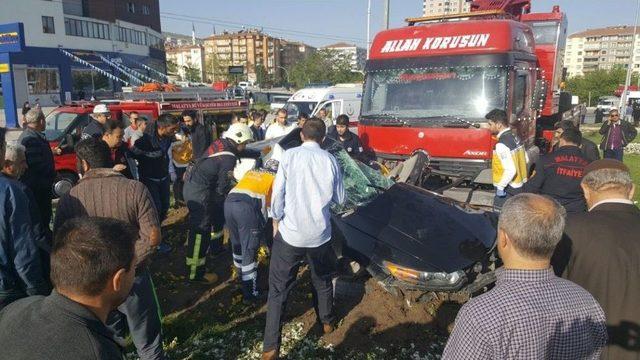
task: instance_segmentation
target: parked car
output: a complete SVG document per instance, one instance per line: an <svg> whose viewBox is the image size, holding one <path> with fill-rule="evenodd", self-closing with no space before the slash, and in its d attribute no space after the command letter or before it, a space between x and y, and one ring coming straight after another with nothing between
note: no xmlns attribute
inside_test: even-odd
<svg viewBox="0 0 640 360"><path fill-rule="evenodd" d="M495 279L493 271L500 265L495 247L497 217L494 213L482 211L418 187L403 183L396 183L376 170L350 157L337 142L327 138L322 146L336 157L343 172L346 200L345 205L332 207L333 246L342 265L354 261L371 274L386 289L392 292L413 293L415 299L434 292L461 295L465 299L493 283ZM266 141L249 145L256 150L275 147L274 141Z"/></svg>

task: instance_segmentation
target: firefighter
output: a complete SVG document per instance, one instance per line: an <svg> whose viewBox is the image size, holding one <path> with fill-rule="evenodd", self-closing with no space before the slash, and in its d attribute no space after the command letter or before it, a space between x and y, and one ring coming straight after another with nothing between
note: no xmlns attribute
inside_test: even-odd
<svg viewBox="0 0 640 360"><path fill-rule="evenodd" d="M527 181L527 156L524 147L510 128L506 112L504 110L494 109L488 113L485 117L488 121L491 133L497 136L497 142L493 153L492 164L493 185L496 187L496 193L494 199L494 209L499 211L504 203L508 198L521 192L523 184Z"/></svg>
<svg viewBox="0 0 640 360"><path fill-rule="evenodd" d="M274 160L268 160L263 169L248 171L230 192L224 204L225 223L229 231L233 255L233 262L241 279L243 297L245 301L256 301L260 295L257 288L257 260L256 255L260 244L264 239L266 223L268 219L267 209L270 205L272 185L275 178L278 162Z"/></svg>
<svg viewBox="0 0 640 360"><path fill-rule="evenodd" d="M241 123L237 123L230 126L222 138L213 142L206 151L204 155L186 170L183 193L189 212L190 227L186 257L186 262L189 280L210 283L215 282L218 277L214 274L205 274L206 254L211 242L222 242L224 219L223 207L225 198L231 187L231 181L238 153L244 150L248 142L252 140L252 133L248 126Z"/></svg>

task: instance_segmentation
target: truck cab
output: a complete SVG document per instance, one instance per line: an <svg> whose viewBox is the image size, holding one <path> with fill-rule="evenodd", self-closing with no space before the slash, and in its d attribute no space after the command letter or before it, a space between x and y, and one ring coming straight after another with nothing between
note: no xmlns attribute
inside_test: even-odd
<svg viewBox="0 0 640 360"><path fill-rule="evenodd" d="M431 167L436 174L473 180L483 170L490 168L490 161L495 141L489 131L485 115L494 108L506 110L513 129L528 146L533 146L535 134L535 121L536 111L531 100L535 90L539 71L534 53L533 31L530 27L518 21L505 19L431 23L385 31L378 34L374 40L365 70L366 74L361 114L358 129L362 142L384 160L404 160L419 150L429 155Z"/></svg>

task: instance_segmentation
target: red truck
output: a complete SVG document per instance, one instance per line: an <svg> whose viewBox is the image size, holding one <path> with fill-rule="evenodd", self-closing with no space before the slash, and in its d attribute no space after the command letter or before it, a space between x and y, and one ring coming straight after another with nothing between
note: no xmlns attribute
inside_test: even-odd
<svg viewBox="0 0 640 360"><path fill-rule="evenodd" d="M408 27L381 31L373 40L365 70L366 77L358 132L365 146L374 151L381 160L392 167L418 152L425 154L428 159L430 174L440 179L436 188L442 189L459 184L490 183L491 159L495 140L490 133L484 116L494 108L504 109L510 118L511 126L525 144L531 161L536 159L541 148L546 148L542 132L552 128L566 110L567 94L561 94L562 61L567 27L566 17L557 6L548 14L529 14L530 0L477 0L472 3L472 13L407 19Z"/></svg>
<svg viewBox="0 0 640 360"><path fill-rule="evenodd" d="M198 95L196 100L193 93L165 95L148 93L144 94L133 94L129 95L124 94L125 98L135 98L134 100L106 101L111 113L111 118L121 120L126 126L130 125L129 114L134 111L152 121L158 118L159 114L168 113L179 115L185 110L194 110L205 124L215 129L214 136L220 136L230 124L232 115L244 113L248 110L248 101L222 98L208 98ZM47 115L45 134L52 148L65 147L63 154L54 156L55 166L58 176L54 189L56 193L63 192L78 181L76 158L71 146L79 140L83 129L89 122L93 107L99 102L77 102L58 107Z"/></svg>

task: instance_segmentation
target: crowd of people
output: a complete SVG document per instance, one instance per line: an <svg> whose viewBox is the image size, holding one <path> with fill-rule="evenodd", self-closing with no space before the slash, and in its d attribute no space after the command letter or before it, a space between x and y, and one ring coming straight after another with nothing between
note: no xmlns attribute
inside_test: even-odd
<svg viewBox="0 0 640 360"><path fill-rule="evenodd" d="M66 150L51 147L42 134L45 119L39 107L25 112L25 128L16 144L6 144L5 129L0 128L0 195L5 205L0 211L0 226L5 229L0 243L0 349L10 358L68 359L73 358L120 359L127 334L131 337L140 359L163 359L161 313L148 264L155 252L170 252L173 248L162 241L161 224L168 214L172 187L176 205L189 208L189 230L185 237L185 275L189 282L215 284L218 276L208 270L207 261L226 255L234 266L243 300L249 305L267 303L262 359L278 359L283 316L301 264L309 264L317 319L324 333L331 333L336 325L333 282L336 272L336 260L331 244L330 207L346 201L342 171L335 158L321 147L327 137L335 140L352 157L364 160L367 156L357 135L349 130L349 116L331 117L321 110L315 118L301 113L293 125L286 110L278 110L274 122L266 126L266 112L253 111L245 117L235 116L220 138L211 127L202 123L195 112L185 110L180 117L165 113L152 121L132 111L129 126L111 117L108 106L99 103L75 148L81 179L68 193L60 198L52 216L53 155ZM564 121L557 123L552 151L538 159L530 176L530 158L503 110L493 110L486 116L490 130L497 138L492 165L495 194L494 208L499 214L496 248L504 265L496 271L496 287L463 305L443 355L444 359L528 358L573 359L637 359L640 353L637 343L640 320L637 304L640 288L634 275L640 275L640 243L636 239L640 224L640 211L632 201L635 189L629 170L621 161L624 147L637 135L613 109L609 121L601 126L603 160L595 144L584 138L575 123ZM259 289L257 251L265 242L269 248L268 289ZM277 139L272 158L262 164L261 153L246 148L249 142ZM240 158L253 158L258 166L234 178L234 171ZM230 255L222 242L225 227L229 231Z"/></svg>

